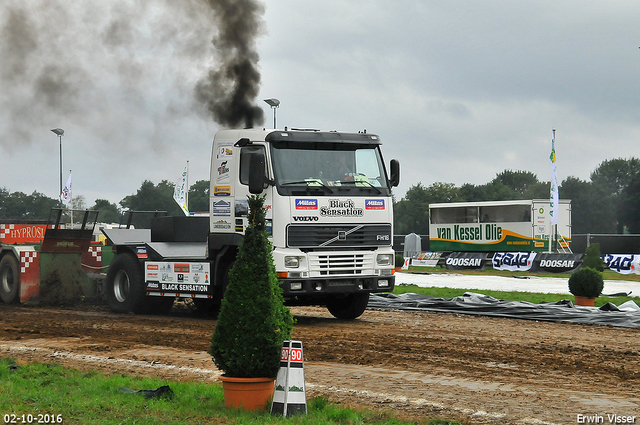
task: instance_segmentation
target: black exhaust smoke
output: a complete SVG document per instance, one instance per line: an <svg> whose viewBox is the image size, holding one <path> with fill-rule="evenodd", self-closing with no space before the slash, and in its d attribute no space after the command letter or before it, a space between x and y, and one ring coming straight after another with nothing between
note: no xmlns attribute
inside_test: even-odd
<svg viewBox="0 0 640 425"><path fill-rule="evenodd" d="M203 104L213 115L213 119L222 126L235 127L244 126L248 128L264 124L264 111L254 103L260 89L260 73L258 67L259 57L256 47L256 38L263 32L263 20L264 6L256 0L206 0L214 13L218 31L212 41L216 51L217 67L209 71L208 75L197 83L195 90L196 99Z"/></svg>
<svg viewBox="0 0 640 425"><path fill-rule="evenodd" d="M263 125L264 112L257 104L261 79L258 65L257 38L266 33L264 0L160 0L152 2L124 0L75 2L71 8L65 0L0 0L0 127L4 130L0 142L0 152L16 152L34 142L49 143L50 128L61 127L73 134L71 127L81 128L94 140L125 149L132 138L157 148L163 146L164 134L172 134L178 122L188 125L196 118L213 119L222 126L244 127ZM204 70L193 81L193 69ZM199 117L192 116L195 108L201 113Z"/></svg>

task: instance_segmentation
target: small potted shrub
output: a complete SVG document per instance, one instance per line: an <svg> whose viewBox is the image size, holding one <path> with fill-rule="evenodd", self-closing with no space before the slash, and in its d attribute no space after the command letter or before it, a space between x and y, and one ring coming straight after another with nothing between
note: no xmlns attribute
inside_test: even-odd
<svg viewBox="0 0 640 425"><path fill-rule="evenodd" d="M249 199L248 225L234 264L229 272L228 285L225 292L209 352L212 356L215 364L224 374L219 378L223 383L226 407L238 407L248 410L256 410L265 408L273 393L275 379L278 372L283 341L290 339L293 323L293 318L288 308L284 307L284 301L273 263L271 242L267 239L264 203L265 196L251 195ZM242 390L246 386L254 387L246 391ZM250 398L261 393L257 399Z"/></svg>
<svg viewBox="0 0 640 425"><path fill-rule="evenodd" d="M601 295L604 285L603 279L601 273L594 269L587 267L583 267L571 275L568 283L570 293L574 295L575 299L577 305L588 306L594 306L595 297L596 298Z"/></svg>

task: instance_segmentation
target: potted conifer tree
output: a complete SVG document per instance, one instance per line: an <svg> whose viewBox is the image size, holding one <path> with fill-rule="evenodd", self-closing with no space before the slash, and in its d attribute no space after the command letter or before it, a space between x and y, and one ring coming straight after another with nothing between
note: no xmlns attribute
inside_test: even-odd
<svg viewBox="0 0 640 425"><path fill-rule="evenodd" d="M606 265L601 256L600 246L597 242L587 247L583 264L586 267L592 268L600 272L604 271Z"/></svg>
<svg viewBox="0 0 640 425"><path fill-rule="evenodd" d="M603 279L601 273L595 269L588 267L583 267L572 274L568 283L570 292L574 295L575 299L576 305L587 306L593 306L596 298L601 295L604 285Z"/></svg>
<svg viewBox="0 0 640 425"><path fill-rule="evenodd" d="M273 392L275 378L278 371L283 340L290 339L293 323L293 318L288 308L284 307L284 301L275 270L272 257L272 247L267 237L265 214L263 207L265 196L249 195L248 200L249 207L248 225L234 264L229 272L229 278L209 351L215 364L224 373L220 378L223 383L226 406L254 410L265 408Z"/></svg>

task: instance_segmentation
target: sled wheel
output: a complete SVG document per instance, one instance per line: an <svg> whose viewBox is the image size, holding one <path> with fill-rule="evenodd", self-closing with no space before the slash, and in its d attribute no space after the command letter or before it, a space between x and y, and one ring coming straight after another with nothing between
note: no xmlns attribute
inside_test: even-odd
<svg viewBox="0 0 640 425"><path fill-rule="evenodd" d="M16 259L12 254L6 254L0 261L0 298L6 303L19 303L20 283L20 278L18 261Z"/></svg>

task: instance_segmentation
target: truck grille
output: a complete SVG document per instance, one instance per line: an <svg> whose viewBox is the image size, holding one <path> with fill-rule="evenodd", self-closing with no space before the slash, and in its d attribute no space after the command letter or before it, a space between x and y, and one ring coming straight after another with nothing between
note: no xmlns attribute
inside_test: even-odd
<svg viewBox="0 0 640 425"><path fill-rule="evenodd" d="M328 247L365 247L386 246L391 245L391 226L388 224L375 224L371 225L289 225L287 229L287 245L290 247L307 248Z"/></svg>
<svg viewBox="0 0 640 425"><path fill-rule="evenodd" d="M326 254L319 252L309 253L310 269L311 277L348 275L350 276L359 275L373 274L374 255L370 252L349 252Z"/></svg>

